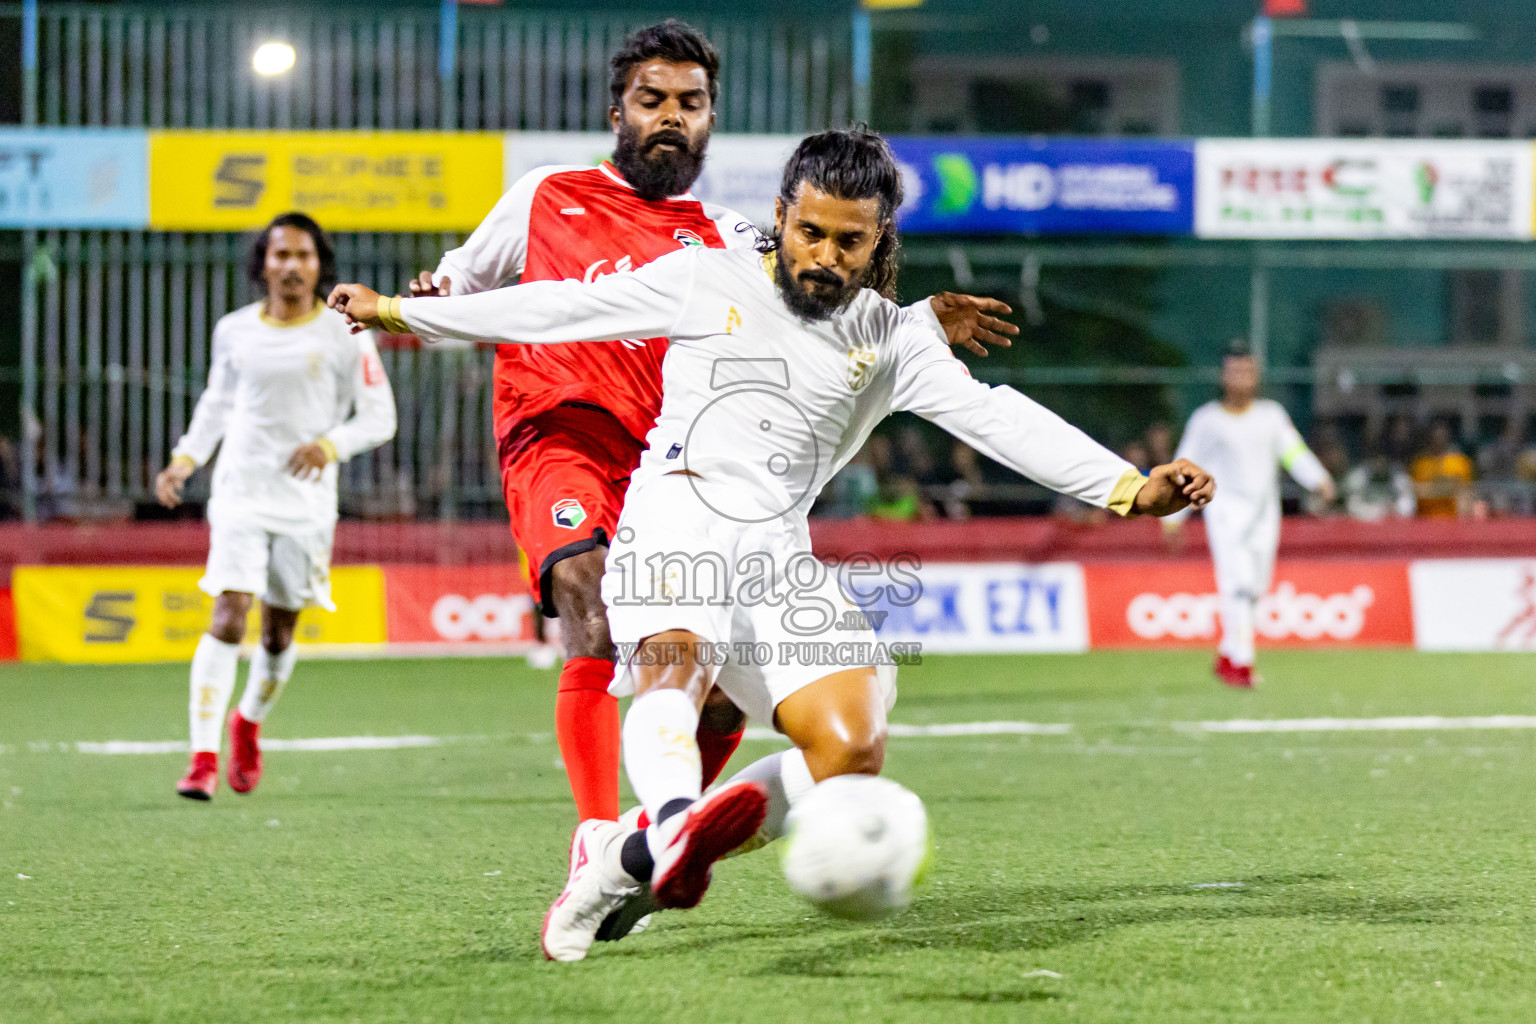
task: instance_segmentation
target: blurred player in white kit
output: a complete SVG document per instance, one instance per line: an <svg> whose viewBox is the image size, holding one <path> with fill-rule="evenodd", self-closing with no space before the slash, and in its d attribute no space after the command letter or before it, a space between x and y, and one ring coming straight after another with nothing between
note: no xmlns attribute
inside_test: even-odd
<svg viewBox="0 0 1536 1024"><path fill-rule="evenodd" d="M264 299L221 317L214 329L208 381L188 428L156 482L157 499L168 508L180 504L185 481L221 447L207 510L212 536L206 571L198 586L215 599L212 623L199 641L191 666L191 765L176 789L184 797L208 801L216 790L219 744L252 600L261 599L261 633L241 702L227 719L231 743L228 782L237 793L253 790L262 774L258 730L294 670L294 631L299 611L310 605L335 610L330 594L330 558L337 511L337 464L392 439L397 426L394 399L371 334L351 334L345 319L322 301L335 279L333 252L319 225L301 212L275 217L253 244L249 276L267 292Z"/></svg>
<svg viewBox="0 0 1536 1024"><path fill-rule="evenodd" d="M1270 587L1280 534L1281 508L1278 469L1283 468L1302 486L1329 502L1335 495L1334 481L1300 436L1283 406L1273 400L1258 397L1260 378L1257 362L1243 344L1234 343L1222 364L1222 397L1196 409L1185 430L1176 454L1203 466L1219 483L1220 491L1203 512L1219 597L1222 632L1214 672L1224 684L1244 688L1254 686L1256 604ZM1172 540L1189 514L1188 508L1162 520Z"/></svg>

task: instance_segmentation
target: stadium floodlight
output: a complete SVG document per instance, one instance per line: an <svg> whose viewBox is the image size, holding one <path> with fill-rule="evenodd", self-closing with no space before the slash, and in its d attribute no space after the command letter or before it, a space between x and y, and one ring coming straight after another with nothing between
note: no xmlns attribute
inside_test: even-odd
<svg viewBox="0 0 1536 1024"><path fill-rule="evenodd" d="M252 65L257 74L270 77L285 73L295 65L296 56L294 48L286 42L270 41L262 44L253 52Z"/></svg>

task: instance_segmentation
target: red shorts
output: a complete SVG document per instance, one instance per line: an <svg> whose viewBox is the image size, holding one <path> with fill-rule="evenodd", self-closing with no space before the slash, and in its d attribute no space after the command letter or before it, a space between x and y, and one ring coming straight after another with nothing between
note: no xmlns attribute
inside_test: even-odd
<svg viewBox="0 0 1536 1024"><path fill-rule="evenodd" d="M532 592L547 617L558 614L551 603L541 597L550 590L553 565L562 559L610 544L632 473L645 449L610 413L589 405L562 405L516 425L499 443L503 488L512 534L523 553Z"/></svg>

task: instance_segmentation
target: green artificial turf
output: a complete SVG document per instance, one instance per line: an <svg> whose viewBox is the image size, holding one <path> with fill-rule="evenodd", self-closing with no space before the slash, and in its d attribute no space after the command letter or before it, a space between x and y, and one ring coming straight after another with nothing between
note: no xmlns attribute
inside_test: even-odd
<svg viewBox="0 0 1536 1024"><path fill-rule="evenodd" d="M452 741L418 749L270 753L260 789L198 805L172 794L184 754L81 754L75 742L172 740L185 734L186 667L0 667L0 1021L670 1021L1266 1021L1536 1020L1536 872L1533 862L1536 729L1206 735L1175 723L1242 718L1536 715L1536 657L1364 652L1267 654L1265 689L1239 694L1212 683L1205 653L937 658L904 670L895 721L916 724L1005 720L1071 724L1065 735L893 738L886 769L927 801L938 861L908 912L873 926L821 918L785 888L771 852L724 862L701 909L661 915L649 933L598 948L583 964L545 964L538 954L538 924L563 880L572 812L551 733L554 674L512 660L304 662L266 729L273 738L423 734ZM736 766L776 748L771 741L747 741Z"/></svg>

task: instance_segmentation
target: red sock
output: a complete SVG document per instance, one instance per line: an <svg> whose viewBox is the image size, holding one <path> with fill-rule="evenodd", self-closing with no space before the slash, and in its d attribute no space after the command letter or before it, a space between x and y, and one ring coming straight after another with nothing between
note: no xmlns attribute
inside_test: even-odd
<svg viewBox="0 0 1536 1024"><path fill-rule="evenodd" d="M556 736L580 820L595 818L616 820L619 812L619 778L621 754L621 730L618 700L606 691L614 673L614 665L605 659L582 657L567 660L562 667L556 704Z"/></svg>
<svg viewBox="0 0 1536 1024"><path fill-rule="evenodd" d="M696 732L696 736L701 758L703 788L707 789L718 777L725 766L740 744L743 734L742 729L730 734L723 734L707 729L702 723Z"/></svg>

